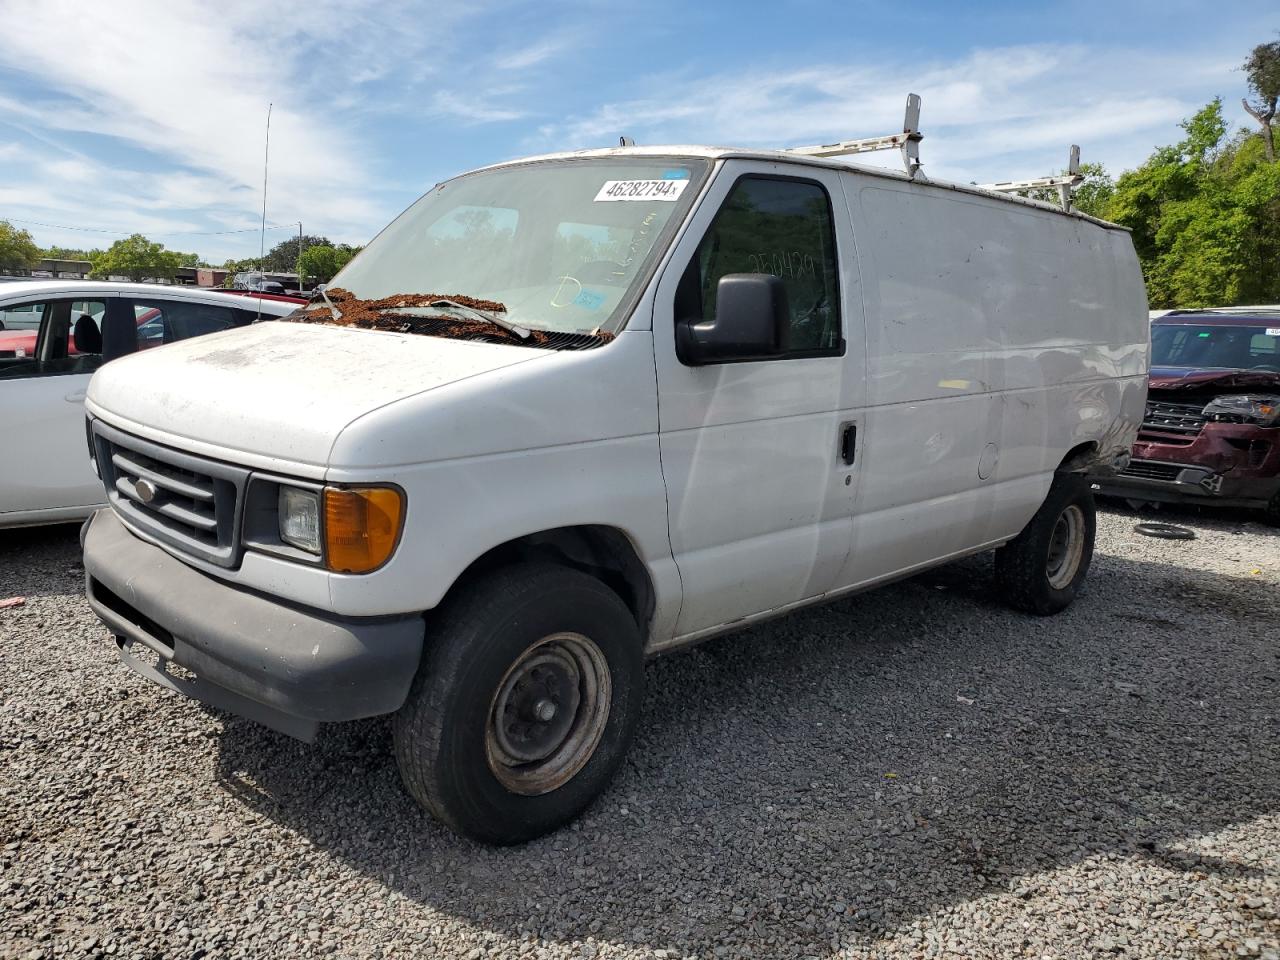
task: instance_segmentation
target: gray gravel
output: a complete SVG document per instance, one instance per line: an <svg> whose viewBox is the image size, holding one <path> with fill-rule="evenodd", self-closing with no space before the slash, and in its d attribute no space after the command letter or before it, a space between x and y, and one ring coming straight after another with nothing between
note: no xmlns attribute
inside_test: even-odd
<svg viewBox="0 0 1280 960"><path fill-rule="evenodd" d="M127 673L83 601L74 529L0 533L0 598L23 593L27 605L0 612L0 955L24 957L805 957L1280 957L1280 633L1280 533L1241 519L1182 516L1200 539L1170 543L1133 534L1134 514L1104 513L1089 592L1068 614L1042 621L1005 611L989 585L983 557L880 591L757 628L651 664L641 734L615 786L576 826L522 848L494 851L458 839L437 826L401 792L384 721L333 729L310 747L172 696Z"/></svg>

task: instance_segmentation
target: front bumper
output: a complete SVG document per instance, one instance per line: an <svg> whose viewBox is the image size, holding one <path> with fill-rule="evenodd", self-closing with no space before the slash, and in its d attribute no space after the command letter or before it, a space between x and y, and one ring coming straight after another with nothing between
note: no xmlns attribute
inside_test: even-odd
<svg viewBox="0 0 1280 960"><path fill-rule="evenodd" d="M1224 506L1263 507L1280 491L1280 429L1219 422L1207 423L1194 434L1173 434L1146 426L1135 442L1130 463L1119 475L1094 478L1096 491L1108 495L1166 502L1210 502Z"/></svg>
<svg viewBox="0 0 1280 960"><path fill-rule="evenodd" d="M1158 472L1165 476L1141 476L1126 472L1112 476L1091 478L1093 490L1101 495L1158 502L1183 503L1195 502L1210 503L1220 506L1255 508L1266 507L1268 497L1253 497L1236 495L1234 489L1222 475L1214 474L1210 469L1182 464L1135 460L1130 465L1129 470Z"/></svg>
<svg viewBox="0 0 1280 960"><path fill-rule="evenodd" d="M394 712L403 704L418 666L424 638L424 620L418 616L377 619L344 619L320 611L295 607L205 575L131 533L110 510L100 510L86 523L82 533L87 594L91 608L117 637L122 662L141 675L179 693L249 718L303 740L313 740L320 723L352 720ZM159 655L156 667L137 657L133 645L141 644ZM173 670L173 665L186 669L184 676Z"/></svg>

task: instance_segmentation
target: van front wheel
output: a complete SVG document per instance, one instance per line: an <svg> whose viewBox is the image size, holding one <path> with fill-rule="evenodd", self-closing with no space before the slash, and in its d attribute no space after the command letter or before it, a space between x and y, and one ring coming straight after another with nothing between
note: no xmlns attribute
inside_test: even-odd
<svg viewBox="0 0 1280 960"><path fill-rule="evenodd" d="M413 689L394 722L395 752L403 780L417 802L454 831L482 842L507 844L525 841L555 829L577 815L606 787L625 754L638 719L643 673L642 643L635 620L615 592L588 574L551 564L521 564L487 574L462 589L435 613Z"/></svg>
<svg viewBox="0 0 1280 960"><path fill-rule="evenodd" d="M1096 526L1096 513L1093 498L1085 478L1077 474L1062 473L1057 475L1042 506L1020 534L996 552L995 564L997 580L1011 606L1029 613L1044 616L1059 613L1074 601L1087 574L1093 554Z"/></svg>

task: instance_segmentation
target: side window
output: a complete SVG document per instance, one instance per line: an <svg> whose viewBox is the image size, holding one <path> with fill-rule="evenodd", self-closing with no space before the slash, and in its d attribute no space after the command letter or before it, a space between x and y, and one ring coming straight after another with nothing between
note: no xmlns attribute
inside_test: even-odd
<svg viewBox="0 0 1280 960"><path fill-rule="evenodd" d="M696 276L686 277L684 302L677 306L683 320L692 312L704 319L714 316L718 282L724 275L738 273L765 273L780 277L786 289L791 318L790 355L840 354L843 346L839 308L838 270L831 208L826 190L815 182L761 177L744 177L735 185L706 234L689 269Z"/></svg>
<svg viewBox="0 0 1280 960"><path fill-rule="evenodd" d="M0 379L12 379L39 376L39 365L37 359L37 346L40 329L50 306L46 303L8 304L0 310Z"/></svg>
<svg viewBox="0 0 1280 960"><path fill-rule="evenodd" d="M42 319L44 310L46 305L42 303L26 303L0 307L0 332L9 331L25 331L38 330Z"/></svg>
<svg viewBox="0 0 1280 960"><path fill-rule="evenodd" d="M57 300L49 302L5 308L5 329L0 331L0 378L9 379L91 373L103 363L103 330L106 320L107 304L100 300ZM12 313L23 317L26 322L22 328L10 328L8 318Z"/></svg>
<svg viewBox="0 0 1280 960"><path fill-rule="evenodd" d="M137 328L138 349L142 350L241 325L236 309L190 301L132 300L132 307Z"/></svg>

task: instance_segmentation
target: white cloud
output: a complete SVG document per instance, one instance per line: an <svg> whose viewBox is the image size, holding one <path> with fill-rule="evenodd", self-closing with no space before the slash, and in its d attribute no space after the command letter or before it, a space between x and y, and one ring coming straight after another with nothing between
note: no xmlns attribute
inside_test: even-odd
<svg viewBox="0 0 1280 960"><path fill-rule="evenodd" d="M53 220L58 212L75 224L100 218L108 208L122 216L117 222L138 229L172 226L136 214L149 210L228 211L254 221L261 202L264 126L271 101L269 219L324 219L324 229L336 239L365 240L395 212L378 196L377 151L362 138L359 89L398 67L420 78L417 53L478 5L460 0L433 2L429 8L403 0L339 0L234 2L212 9L193 0L126 0L94 5L65 0L0 0L0 67L26 76L39 85L35 96L0 96L0 118L51 150L39 164L17 164L18 154L0 153L0 178L11 188L8 202L34 219ZM85 135L111 138L126 150L111 149L112 161L84 155ZM200 228L204 214L182 218L187 230ZM332 108L337 91L348 96L345 111ZM245 243L223 239L201 245L207 247ZM157 177L143 172L157 167L167 172Z"/></svg>
<svg viewBox="0 0 1280 960"><path fill-rule="evenodd" d="M500 122L516 120L527 115L523 110L496 106L487 98L475 97L451 91L440 91L435 94L431 102L434 113L455 117L468 123L481 123Z"/></svg>
<svg viewBox="0 0 1280 960"><path fill-rule="evenodd" d="M548 60L565 50L571 43L573 38L567 31L559 35L549 37L519 49L513 50L503 55L499 55L494 64L497 69L511 71L524 70Z"/></svg>
<svg viewBox="0 0 1280 960"><path fill-rule="evenodd" d="M819 65L796 69L751 69L698 76L689 72L635 85L651 91L645 98L604 104L587 113L541 127L530 149L602 145L625 133L645 143L705 143L776 148L891 133L901 129L906 92L922 94L922 157L928 174L948 179L985 181L1046 174L1065 165L1069 143L1080 143L1085 160L1104 160L1114 172L1141 162L1155 144L1177 139L1177 122L1198 108L1229 73L1230 57L1184 51L1177 56L1112 49L1039 44L978 50L956 60L921 64L906 72L900 62ZM859 161L896 166L895 153L860 156Z"/></svg>

